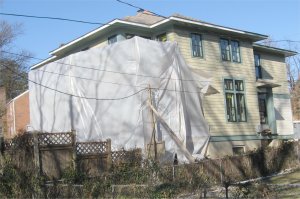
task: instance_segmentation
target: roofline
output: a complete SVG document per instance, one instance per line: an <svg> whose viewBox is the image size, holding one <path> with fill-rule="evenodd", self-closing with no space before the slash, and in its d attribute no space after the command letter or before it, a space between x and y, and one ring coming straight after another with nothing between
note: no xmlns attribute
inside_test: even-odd
<svg viewBox="0 0 300 199"><path fill-rule="evenodd" d="M65 45L58 48L52 51L50 51L49 55L53 55L58 52L72 45L85 38L89 37L89 36L94 34L100 31L101 31L106 28L117 23L120 23L130 25L138 26L146 28L150 28L150 26L143 24L133 22L129 22L118 19L116 19L92 31L87 33L82 36L77 38L78 39L73 40Z"/></svg>
<svg viewBox="0 0 300 199"><path fill-rule="evenodd" d="M268 46L260 44L258 44L254 43L253 46L254 47L260 48L262 49L269 50L280 53L284 54L285 57L294 56L298 54L298 52L284 49L275 47Z"/></svg>
<svg viewBox="0 0 300 199"><path fill-rule="evenodd" d="M130 25L137 26L145 28L154 28L158 26L168 22L172 20L174 21L178 21L207 27L214 28L221 30L234 32L240 34L241 34L258 37L262 40L268 38L268 36L266 35L255 33L227 27L204 22L198 22L193 20L183 19L179 17L176 17L172 16L170 17L165 19L157 22L157 23L150 25L140 24L142 23L130 22L119 19L116 19L84 35L74 40L73 40L67 44L52 51L50 51L50 55L53 55L62 50L85 38L86 38L108 27L117 23L125 24Z"/></svg>
<svg viewBox="0 0 300 199"><path fill-rule="evenodd" d="M214 28L226 31L229 31L241 34L243 34L251 36L261 37L261 40L266 39L269 37L266 35L256 33L247 31L239 30L240 29L231 28L214 24L205 22L200 22L192 20L185 19L178 17L171 16L170 19L183 22L190 23L203 26L208 27Z"/></svg>
<svg viewBox="0 0 300 199"><path fill-rule="evenodd" d="M32 66L30 69L31 70L35 69L45 64L50 62L56 58L58 57L56 56L52 56L48 58Z"/></svg>
<svg viewBox="0 0 300 199"><path fill-rule="evenodd" d="M9 105L10 104L19 98L28 93L29 93L29 90L27 90L25 91L14 98L9 101L6 105Z"/></svg>

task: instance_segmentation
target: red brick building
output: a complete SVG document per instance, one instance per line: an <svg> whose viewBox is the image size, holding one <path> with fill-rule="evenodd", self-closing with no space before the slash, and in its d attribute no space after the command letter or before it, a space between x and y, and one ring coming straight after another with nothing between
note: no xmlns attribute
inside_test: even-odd
<svg viewBox="0 0 300 199"><path fill-rule="evenodd" d="M30 122L29 97L29 91L25 91L25 92L21 94L13 99L7 104L6 121L7 128L4 132L4 138L7 139L11 138L22 132L26 131L28 126Z"/></svg>
<svg viewBox="0 0 300 199"><path fill-rule="evenodd" d="M5 117L5 116L4 112L5 114L6 98L6 93L5 88L0 86L0 137L4 136L3 135L4 127L4 121L3 121Z"/></svg>

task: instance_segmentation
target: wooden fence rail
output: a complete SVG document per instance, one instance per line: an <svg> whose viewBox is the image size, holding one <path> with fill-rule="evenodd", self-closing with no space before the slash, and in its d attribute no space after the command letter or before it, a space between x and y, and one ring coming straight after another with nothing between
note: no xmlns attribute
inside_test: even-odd
<svg viewBox="0 0 300 199"><path fill-rule="evenodd" d="M23 170L32 170L36 169L39 173L44 175L51 179L57 179L61 178L64 171L70 167L85 174L92 177L99 176L108 171L112 171L125 164L130 167L142 166L142 158L141 149L137 149L129 151L122 150L116 151L111 151L111 139L105 141L97 142L76 142L75 132L69 132L67 133L27 133L12 140L6 140L4 145L6 154L10 156L16 166ZM280 148L272 149L262 149L252 153L240 156L227 157L220 159L206 159L194 164L173 166L169 167L161 167L160 175L169 179L178 179L187 180L187 178L197 177L198 174L201 178L208 176L210 180L219 183L230 181L239 181L245 179L254 178L278 172L285 169L293 168L299 166L299 142L290 143L288 142Z"/></svg>
<svg viewBox="0 0 300 199"><path fill-rule="evenodd" d="M107 139L106 141L94 142L76 142L75 132L69 132L65 133L27 133L10 140L5 140L4 145L4 150L6 154L10 156L15 165L24 170L36 168L40 174L47 176L50 179L61 179L63 172L67 169L72 168L84 173L89 176L98 176L112 168L112 163L116 164L123 161L133 153L141 156L140 150L124 151L126 150L116 151L111 151L111 140ZM31 166L27 167L30 162Z"/></svg>

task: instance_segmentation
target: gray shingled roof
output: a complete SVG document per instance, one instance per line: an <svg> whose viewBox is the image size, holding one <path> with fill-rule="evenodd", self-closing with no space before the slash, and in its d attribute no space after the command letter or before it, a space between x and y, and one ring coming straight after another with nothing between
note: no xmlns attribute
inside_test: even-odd
<svg viewBox="0 0 300 199"><path fill-rule="evenodd" d="M132 16L127 16L123 18L123 20L131 22L142 23L140 24L150 25L154 24L164 19L163 17L158 16L154 14L149 11L141 11L136 14L138 15ZM185 16L182 15L177 13L175 13L170 16L171 17L175 17L183 19L185 19L197 22L207 23L207 22L200 20Z"/></svg>
<svg viewBox="0 0 300 199"><path fill-rule="evenodd" d="M143 24L150 25L154 24L164 19L165 18L157 16L152 13L148 11L140 11L142 12L138 12L137 15L133 16L127 16L124 18L122 19L125 21L139 23Z"/></svg>

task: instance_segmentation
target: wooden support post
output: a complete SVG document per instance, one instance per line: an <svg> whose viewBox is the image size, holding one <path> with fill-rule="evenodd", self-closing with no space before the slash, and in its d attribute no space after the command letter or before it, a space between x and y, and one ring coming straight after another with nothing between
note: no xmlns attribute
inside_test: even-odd
<svg viewBox="0 0 300 199"><path fill-rule="evenodd" d="M155 123L156 123L153 111L154 110L150 109L151 118L152 122L152 131L151 138L149 146L149 152L151 151L151 147L153 144L154 154L154 160L157 160L157 149L156 136L156 132ZM152 105L153 107L153 105L152 101L153 103L152 91L150 85L148 86L149 92L149 101L148 103ZM149 154L148 155L149 157Z"/></svg>
<svg viewBox="0 0 300 199"><path fill-rule="evenodd" d="M72 139L72 149L73 147L72 157L73 167L76 172L77 170L77 155L76 140L76 131L74 130L71 131L72 135L71 133Z"/></svg>
<svg viewBox="0 0 300 199"><path fill-rule="evenodd" d="M163 119L158 112L152 105L153 104L148 103L148 105L152 110L155 115L156 115L157 119L159 119L161 123L169 134L170 136L174 141L179 148L183 153L185 156L189 161L191 163L195 162L195 159L191 154L183 145L183 144L173 131L169 126Z"/></svg>
<svg viewBox="0 0 300 199"><path fill-rule="evenodd" d="M111 143L111 139L107 139L107 170L110 170L112 166L112 156Z"/></svg>
<svg viewBox="0 0 300 199"><path fill-rule="evenodd" d="M39 147L38 132L34 132L33 135L33 142L34 146L33 144L34 160L34 164L37 171L37 175L38 177L41 173L41 167L40 154Z"/></svg>

